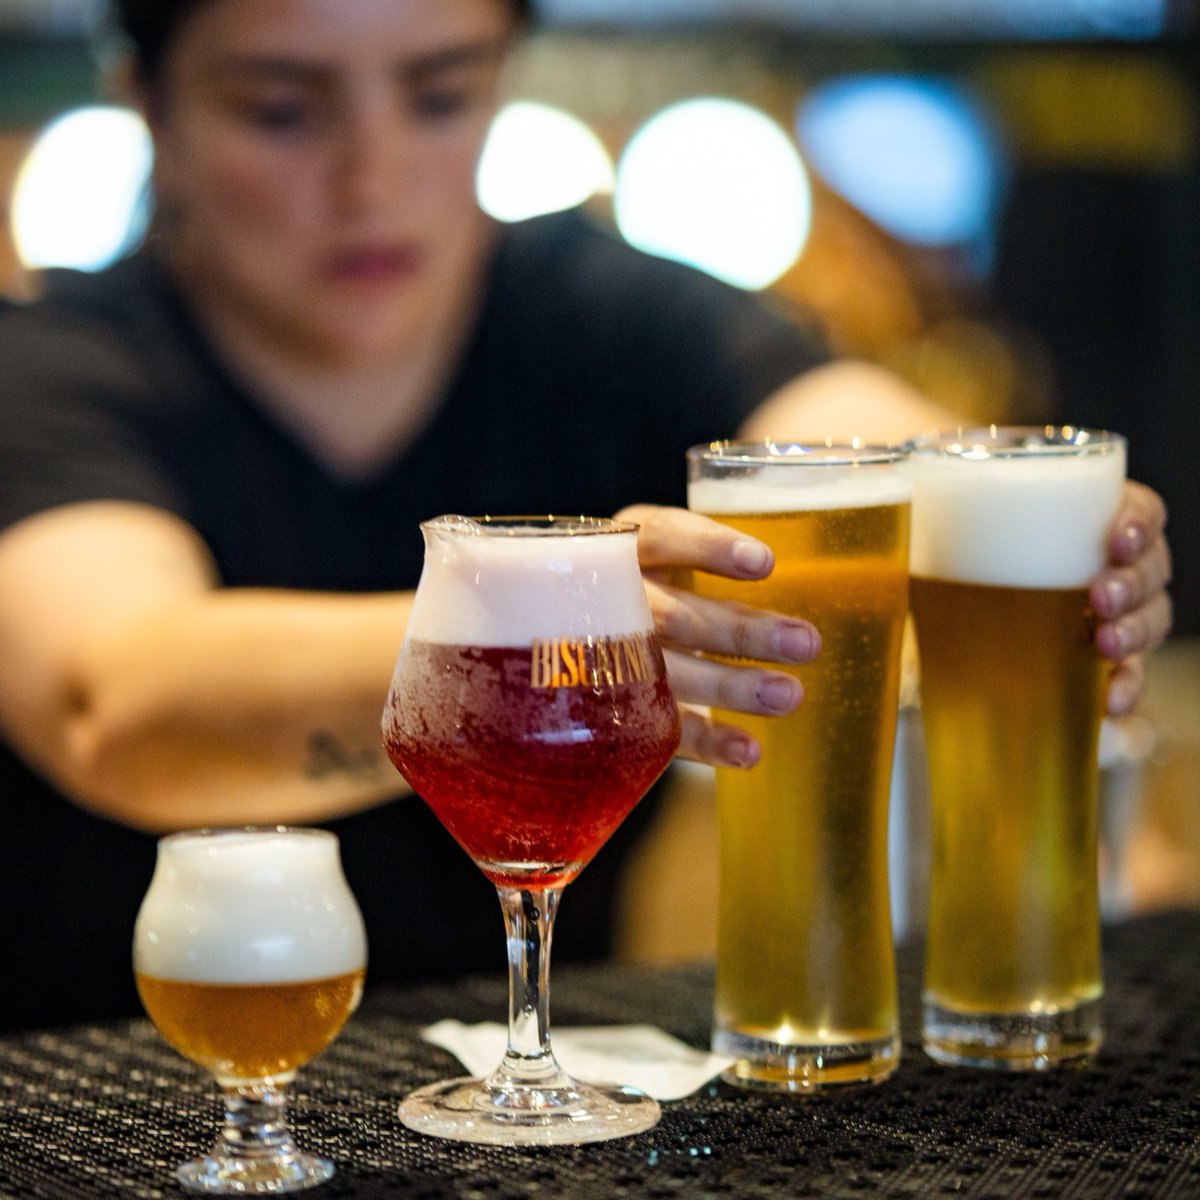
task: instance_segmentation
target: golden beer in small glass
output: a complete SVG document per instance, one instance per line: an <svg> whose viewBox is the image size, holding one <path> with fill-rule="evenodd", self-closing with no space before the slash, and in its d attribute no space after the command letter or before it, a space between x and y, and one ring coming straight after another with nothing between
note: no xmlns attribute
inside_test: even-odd
<svg viewBox="0 0 1200 1200"><path fill-rule="evenodd" d="M925 960L923 1045L937 1061L1007 1070L1041 1069L1092 1056L1101 1043L1101 978L1097 877L1097 748L1107 668L1094 646L1087 585L1105 562L1105 537L1117 510L1124 478L1125 443L1116 435L1074 428L994 428L923 438L912 444L909 465L913 480L912 602L921 668L922 711L928 757L932 831L930 897Z"/></svg>
<svg viewBox="0 0 1200 1200"><path fill-rule="evenodd" d="M328 830L267 826L174 833L159 840L155 871L136 920L133 954L136 985L146 1013L169 1045L214 1076L224 1096L225 1123L211 1152L180 1166L175 1175L185 1190L216 1195L279 1194L317 1186L335 1173L332 1162L298 1149L286 1124L286 1088L298 1069L332 1043L361 998L367 951L362 917L342 871L337 837Z"/></svg>
<svg viewBox="0 0 1200 1200"><path fill-rule="evenodd" d="M689 450L689 507L766 542L774 550L775 568L765 581L741 582L695 572L695 592L802 617L817 625L823 645L816 662L792 669L806 689L799 711L781 719L715 711L713 716L751 730L762 747L760 762L750 770L716 770L720 857L718 939L713 1048L737 1059L725 1077L738 1084L796 1092L883 1079L895 1069L900 1055L887 871L887 814L899 691L901 644L908 602L907 575L910 488L898 452L882 448L761 443L718 443Z"/></svg>

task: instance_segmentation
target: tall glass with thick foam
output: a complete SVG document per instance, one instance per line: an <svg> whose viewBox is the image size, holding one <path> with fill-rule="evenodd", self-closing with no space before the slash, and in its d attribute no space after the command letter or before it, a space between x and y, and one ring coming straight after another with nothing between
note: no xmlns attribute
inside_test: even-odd
<svg viewBox="0 0 1200 1200"><path fill-rule="evenodd" d="M923 1040L926 1051L939 1061L1004 1069L1041 1069L1092 1055L1101 1042L1101 975L1097 890L1097 747L1106 670L1094 646L1087 585L1104 564L1106 535L1118 508L1125 473L1125 443L1116 435L1072 428L994 428L920 439L909 456L913 480L912 606L916 625L932 813L932 854L925 971Z"/></svg>
<svg viewBox="0 0 1200 1200"><path fill-rule="evenodd" d="M426 546L424 567L383 717L383 742L398 769L499 891L508 935L510 972L509 1043L503 1062L488 1079L460 1079L422 1089L403 1103L400 1117L408 1127L437 1136L495 1144L576 1143L622 1136L651 1127L660 1116L655 1100L627 1087L586 1085L567 1077L553 1057L549 1033L548 970L552 924L562 889L580 872L666 766L679 743L680 727L639 571L635 525L597 518L468 518L448 515L422 525Z"/></svg>
<svg viewBox="0 0 1200 1200"><path fill-rule="evenodd" d="M359 1002L366 963L366 939L360 912L342 872L336 836L325 831L289 828L199 831L172 835L159 841L155 873L136 920L133 955L136 984L146 1012L170 1046L214 1075L224 1094L227 1121L212 1153L180 1167L177 1178L189 1190L218 1194L266 1194L293 1191L321 1183L333 1173L332 1163L297 1150L284 1121L284 1088L299 1068L329 1045Z"/></svg>
<svg viewBox="0 0 1200 1200"><path fill-rule="evenodd" d="M806 618L818 626L823 647L815 663L793 669L806 691L801 707L788 718L755 718L717 711L714 716L749 729L761 743L761 760L752 770L716 770L720 857L718 937L713 1047L736 1058L727 1078L745 1085L802 1092L830 1086L882 1080L898 1065L899 1043L887 872L887 810L899 691L901 644L907 609L907 571L910 488L896 451L868 447L721 443L689 450L689 507L768 543L776 563L766 581L746 583L695 573L696 592Z"/></svg>

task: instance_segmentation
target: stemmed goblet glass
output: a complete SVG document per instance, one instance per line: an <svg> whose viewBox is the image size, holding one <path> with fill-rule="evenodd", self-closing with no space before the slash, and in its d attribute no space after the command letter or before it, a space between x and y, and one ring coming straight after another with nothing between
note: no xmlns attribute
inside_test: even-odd
<svg viewBox="0 0 1200 1200"><path fill-rule="evenodd" d="M335 1172L330 1161L299 1151L286 1127L284 1090L299 1068L329 1045L360 1001L366 961L366 939L360 911L343 875L336 836L321 830L279 827L197 831L171 835L159 841L155 872L135 923L134 976L145 1010L167 1043L212 1074L222 1089L227 1116L213 1151L178 1168L177 1178L186 1189L211 1194L268 1194L295 1191L324 1182Z"/></svg>
<svg viewBox="0 0 1200 1200"><path fill-rule="evenodd" d="M635 525L607 519L443 516L422 525L425 543L424 567L383 717L384 743L394 764L498 890L508 936L510 993L507 1049L497 1070L485 1079L457 1079L423 1088L406 1099L399 1110L405 1126L436 1136L492 1144L580 1143L618 1137L650 1128L659 1118L658 1104L634 1088L582 1084L567 1076L554 1057L550 1041L548 976L551 933L562 889L580 872L669 762L681 731L638 568Z"/></svg>

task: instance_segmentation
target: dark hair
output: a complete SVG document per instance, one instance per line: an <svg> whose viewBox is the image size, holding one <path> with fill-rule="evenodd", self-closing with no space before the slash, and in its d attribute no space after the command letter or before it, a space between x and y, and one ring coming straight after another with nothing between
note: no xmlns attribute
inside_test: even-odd
<svg viewBox="0 0 1200 1200"><path fill-rule="evenodd" d="M116 20L131 43L138 73L143 82L151 82L157 77L165 57L178 31L191 15L206 0L110 0ZM531 0L506 0L514 9L519 20L524 21L530 16Z"/></svg>

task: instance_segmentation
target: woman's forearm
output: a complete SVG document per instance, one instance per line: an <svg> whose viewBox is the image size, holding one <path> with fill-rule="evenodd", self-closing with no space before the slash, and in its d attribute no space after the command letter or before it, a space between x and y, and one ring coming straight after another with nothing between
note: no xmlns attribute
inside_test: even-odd
<svg viewBox="0 0 1200 1200"><path fill-rule="evenodd" d="M380 747L379 723L393 664L411 604L411 594L348 596L261 590L219 589L181 600L89 644L79 656L59 753L49 767L59 783L81 804L127 824L156 831L200 825L318 821L366 807L407 790Z"/></svg>

